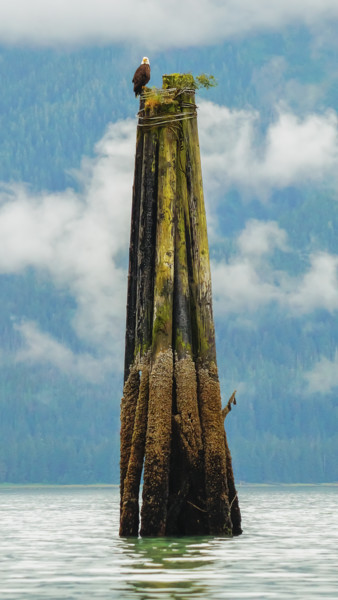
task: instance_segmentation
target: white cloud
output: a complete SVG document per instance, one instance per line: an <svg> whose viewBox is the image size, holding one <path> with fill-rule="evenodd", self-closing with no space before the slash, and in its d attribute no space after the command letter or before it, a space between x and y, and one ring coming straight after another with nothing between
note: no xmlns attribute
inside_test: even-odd
<svg viewBox="0 0 338 600"><path fill-rule="evenodd" d="M279 228L278 224L274 221L262 222L254 219L248 221L245 228L239 235L237 239L237 252L228 262L222 261L218 262L212 261L212 272L213 294L216 313L221 314L230 312L240 314L254 311L272 301L280 302L283 295L281 287L282 274L274 272L269 263L269 258L276 248L287 249L287 236L285 231Z"/></svg>
<svg viewBox="0 0 338 600"><path fill-rule="evenodd" d="M97 157L93 160L84 160L80 175L84 187L79 195L70 189L58 194L44 193L33 195L23 187L17 186L7 187L0 195L0 273L20 273L28 266L48 275L55 284L69 291L76 301L77 307L73 324L78 337L102 349L107 348L114 355L116 363L121 367L121 350L124 346L124 320L126 297L126 265L121 266L121 252L127 252L129 237L135 140L135 121L123 121L110 126L106 134L97 146Z"/></svg>
<svg viewBox="0 0 338 600"><path fill-rule="evenodd" d="M272 253L275 248L278 248L285 251L287 250L287 235L285 231L281 229L276 222L272 221L265 222L253 219L248 221L245 228L240 234L237 241L240 252L243 256L258 257Z"/></svg>
<svg viewBox="0 0 338 600"><path fill-rule="evenodd" d="M121 370L123 360L127 271L126 260L121 266L121 255L127 256L129 237L136 126L135 121L129 120L110 125L105 136L96 146L96 159L85 159L78 174L82 186L80 194L71 189L58 193L33 194L21 185L7 186L0 192L0 274L21 273L29 267L51 279L54 284L70 293L77 303L72 325L81 340L92 345L96 357L100 356L103 366L108 364L104 357L111 356L109 364ZM249 111L230 111L225 107L202 102L199 121L206 196L208 201L217 187L217 194L229 184L248 187L251 175L254 186L267 189L271 184L288 185L290 173L284 181L276 165L278 161L278 136L284 149L284 169L288 170L288 146L293 157L290 166L296 182L299 172L320 179L325 171L324 156L330 169L336 152L336 117L331 114L321 116L312 115L300 122L291 113L281 114L278 122L272 125L266 136L263 153L256 153L255 122L260 116ZM273 268L271 261L274 251L290 252L286 232L274 221L249 220L236 241L236 254L228 261L213 263L213 282L215 309L220 314L231 312L243 316L270 302L275 302L294 314L306 314L320 307L332 312L338 310L338 257L322 252L311 255L308 270L297 279ZM31 325L19 328L27 349L20 359L39 360L43 353L33 348L44 348L50 362L54 361L58 368L68 363L78 372L90 357L75 357L69 349ZM319 155L315 155L313 139L318 136ZM25 315L12 315L19 320ZM298 149L293 154L293 143ZM94 367L99 365L92 357ZM97 376L101 377L101 366Z"/></svg>
<svg viewBox="0 0 338 600"><path fill-rule="evenodd" d="M330 392L334 389L338 387L338 351L332 361L325 357L321 357L319 361L315 365L312 370L305 373L304 377L307 382L309 392L314 393L325 394Z"/></svg>
<svg viewBox="0 0 338 600"><path fill-rule="evenodd" d="M0 6L0 41L7 43L30 43L46 45L84 43L129 43L138 44L150 49L157 48L182 47L219 42L230 37L255 31L280 29L291 23L303 23L316 29L322 25L331 22L338 17L338 8L336 0L300 0L296 3L289 0L207 0L200 0L198 6L191 0L187 0L183 3L178 0L168 0L165 4L152 0L137 1L131 0L119 4L105 0L83 0L76 2L41 0L13 0Z"/></svg>
<svg viewBox="0 0 338 600"><path fill-rule="evenodd" d="M323 252L313 253L310 257L308 270L298 277L289 275L284 271L274 269L270 261L276 248L284 252L292 252L287 243L287 234L273 221L263 222L256 220L249 220L237 239L237 253L228 261L212 262L213 288L215 311L218 315L231 313L239 315L245 315L273 302L294 316L308 314L318 309L323 309L332 313L338 310L338 256Z"/></svg>
<svg viewBox="0 0 338 600"><path fill-rule="evenodd" d="M203 156L203 172L205 184L214 200L231 187L235 187L247 196L257 196L265 200L274 189L280 189L291 185L295 186L310 182L319 185L333 178L337 183L338 141L338 119L335 112L329 110L324 114L310 114L301 119L285 109L280 108L277 120L271 123L263 138L259 130L260 116L257 112L249 110L231 110L224 106L219 106L209 102L202 102L200 109L199 125L201 149Z"/></svg>
<svg viewBox="0 0 338 600"><path fill-rule="evenodd" d="M21 334L23 341L23 346L16 356L16 361L31 364L51 365L65 374L82 378L87 381L94 383L100 382L109 368L112 370L112 366L107 359L97 359L87 353L83 354L76 354L64 345L51 337L48 333L41 332L37 324L33 322L23 322L19 325L15 325L15 329Z"/></svg>
<svg viewBox="0 0 338 600"><path fill-rule="evenodd" d="M267 134L265 160L261 168L261 176L269 178L273 185L281 187L308 179L313 180L321 180L336 169L338 154L338 122L337 115L333 112L327 112L324 116L313 114L301 119L290 113L280 113L278 122L271 125Z"/></svg>
<svg viewBox="0 0 338 600"><path fill-rule="evenodd" d="M295 312L308 313L318 308L324 309L330 312L335 312L338 308L338 256L332 255L325 252L320 252L313 254L310 258L310 268L308 272L304 274L298 286L296 286L289 300L290 305Z"/></svg>

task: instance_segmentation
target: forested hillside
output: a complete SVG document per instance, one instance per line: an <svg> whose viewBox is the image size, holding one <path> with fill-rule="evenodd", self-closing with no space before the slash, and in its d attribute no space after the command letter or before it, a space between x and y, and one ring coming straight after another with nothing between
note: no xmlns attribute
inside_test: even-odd
<svg viewBox="0 0 338 600"><path fill-rule="evenodd" d="M286 33L261 35L216 46L159 53L151 57L152 85L160 86L162 72L212 73L218 81L217 88L199 93L199 124L212 264L218 359L224 404L236 388L238 404L226 418L237 481L264 482L338 482L338 398L337 321L338 299L337 105L338 77L336 53L324 43L315 46L307 29L296 28ZM110 232L131 195L132 165L138 103L132 95L131 78L141 57L125 47L107 47L65 51L1 47L0 52L1 95L0 104L0 249L0 482L90 483L118 482L119 420L124 344L123 334L128 238L128 216ZM302 142L290 163L290 150L270 164L275 153L274 132L279 128L282 144L293 128ZM86 244L89 237L94 247L106 245L102 255L107 262L103 276ZM318 147L332 148L321 164L312 159L312 140L318 135ZM110 181L105 174L117 171ZM117 206L110 215L109 204ZM100 218L108 224L102 230Z"/></svg>

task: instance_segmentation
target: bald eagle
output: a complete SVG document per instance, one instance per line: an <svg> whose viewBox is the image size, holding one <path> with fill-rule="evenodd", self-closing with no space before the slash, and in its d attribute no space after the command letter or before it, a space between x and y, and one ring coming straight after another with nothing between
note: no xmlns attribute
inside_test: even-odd
<svg viewBox="0 0 338 600"><path fill-rule="evenodd" d="M134 85L134 90L136 98L141 92L143 87L149 82L150 78L150 63L148 57L143 57L141 65L136 70L132 81Z"/></svg>

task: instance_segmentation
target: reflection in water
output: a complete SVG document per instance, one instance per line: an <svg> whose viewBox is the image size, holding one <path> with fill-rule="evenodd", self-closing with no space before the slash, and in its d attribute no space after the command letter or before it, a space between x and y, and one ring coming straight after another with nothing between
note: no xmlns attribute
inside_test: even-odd
<svg viewBox="0 0 338 600"><path fill-rule="evenodd" d="M338 486L278 487L240 487L240 499L245 533L238 538L141 538L122 539L118 537L119 513L119 496L117 488L49 488L32 489L0 488L0 600L197 600L301 600L336 599L338 586L337 563L338 529L337 510Z"/></svg>
<svg viewBox="0 0 338 600"><path fill-rule="evenodd" d="M208 550L212 539L208 537L197 537L195 538L137 538L121 540L121 548L125 556L129 557L130 562L121 572L128 580L128 588L120 598L129 598L132 591L133 597L143 599L160 597L165 593L170 598L182 598L182 592L186 598L208 598L208 586L203 581L203 577L207 575L207 567L211 567L213 563ZM132 572L129 568L132 563Z"/></svg>

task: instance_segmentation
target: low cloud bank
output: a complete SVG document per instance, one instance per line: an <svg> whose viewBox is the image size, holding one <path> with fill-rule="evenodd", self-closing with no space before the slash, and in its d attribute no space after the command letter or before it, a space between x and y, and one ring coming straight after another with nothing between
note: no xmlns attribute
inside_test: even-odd
<svg viewBox="0 0 338 600"><path fill-rule="evenodd" d="M80 194L71 189L58 193L43 192L34 195L22 185L4 186L0 189L0 274L19 274L30 268L51 280L56 287L69 293L75 299L76 309L71 325L79 339L93 349L93 354L77 355L61 341L40 330L38 322L27 321L25 315L10 315L22 339L22 347L17 357L21 362L49 363L66 372L71 371L92 381L102 379L106 370L122 370L125 320L127 265L135 144L136 121L127 120L110 125L105 135L96 147L96 159L84 159L78 175L82 185ZM335 161L337 157L337 116L332 112L322 115L311 114L300 120L289 112L281 112L263 138L258 135L256 125L260 115L249 111L231 111L226 107L200 102L199 126L206 199L210 210L224 198L224 191L232 186L241 194L250 196L261 193L267 198L275 186L302 185L305 177L320 187L328 177L335 177ZM234 242L235 252L229 260L222 259L212 263L215 312L220 315L234 313L241 314L254 311L270 302L274 302L293 315L309 314L320 307L331 312L338 310L338 257L325 252L314 251L310 254L307 270L296 279L273 268L271 258L276 250L286 253L295 252L289 247L287 233L276 221L248 220Z"/></svg>
<svg viewBox="0 0 338 600"><path fill-rule="evenodd" d="M295 252L287 244L287 233L274 221L265 222L252 219L247 222L245 228L238 237L236 242L237 250L234 256L228 261L212 261L213 283L213 291L215 308L219 314L228 314L232 313L241 314L253 313L261 307L275 302L283 309L294 316L309 314L318 309L323 309L332 313L338 310L338 256L323 252L314 252L309 257L309 268L300 276L290 276L285 271L277 270L272 266L271 259L276 249L286 252Z"/></svg>
<svg viewBox="0 0 338 600"><path fill-rule="evenodd" d="M322 356L318 362L314 365L312 369L304 374L304 377L307 383L308 391L311 393L322 394L326 394L331 392L338 387L338 353L337 351L333 360L331 360L324 356Z"/></svg>
<svg viewBox="0 0 338 600"><path fill-rule="evenodd" d="M300 118L285 109L279 109L277 119L271 123L264 136L260 130L261 116L254 110L231 110L224 106L220 106L205 101L201 106L200 115L200 141L204 157L203 168L205 183L214 198L224 195L224 191L232 187L249 197L254 196L263 200L267 199L272 191L290 186L298 186L308 183L315 184L333 181L337 184L338 134L338 119L335 111L328 111L324 114L311 113Z"/></svg>
<svg viewBox="0 0 338 600"><path fill-rule="evenodd" d="M131 44L149 49L160 49L195 46L218 43L235 36L263 31L280 30L283 26L303 24L322 33L326 25L338 18L338 7L336 0L300 0L296 2L289 0L261 0L257 1L247 0L200 0L198 6L191 0L182 3L177 0L168 0L165 4L152 0L139 1L129 0L118 4L107 0L83 0L79 3L60 0L56 3L44 0L13 0L8 3L2 3L0 10L0 43L19 44L25 43L48 46L109 43L120 44Z"/></svg>
<svg viewBox="0 0 338 600"><path fill-rule="evenodd" d="M29 267L52 280L56 287L64 289L75 299L77 308L72 325L78 337L85 342L111 355L115 367L121 363L121 342L124 338L124 318L126 291L126 260L121 265L121 255L127 252L129 236L133 165L134 161L135 125L134 121L123 121L110 126L106 134L96 147L97 157L93 160L84 160L79 176L82 181L82 192L77 194L71 189L57 194L41 192L37 197L20 185L6 186L0 195L0 274L21 273ZM25 324L18 328L27 343L20 360L50 355L59 358L56 362L61 368L61 348L53 345L42 331L38 336L37 327ZM39 344L43 348L40 353L36 350ZM17 320L21 315L14 315Z"/></svg>

